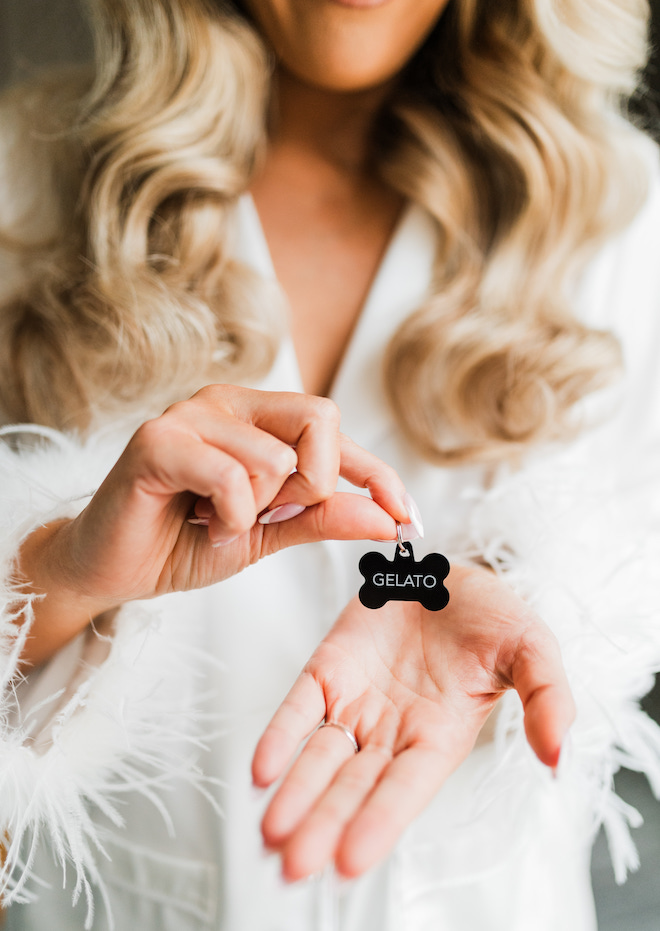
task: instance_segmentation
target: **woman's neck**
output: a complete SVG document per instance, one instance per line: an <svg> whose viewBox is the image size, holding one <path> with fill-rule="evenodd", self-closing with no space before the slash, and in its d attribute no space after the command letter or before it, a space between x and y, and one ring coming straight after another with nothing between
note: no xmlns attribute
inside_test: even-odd
<svg viewBox="0 0 660 931"><path fill-rule="evenodd" d="M264 165L252 185L252 192L269 246L277 277L287 296L291 312L291 330L305 390L316 395L328 393L363 303L401 210L402 199L381 181L370 165L370 139L374 119L386 92L382 89L363 94L333 94L307 86L284 73L279 76L269 144Z"/></svg>
<svg viewBox="0 0 660 931"><path fill-rule="evenodd" d="M389 91L389 84L360 92L345 93L328 91L306 84L288 72L281 70L277 73L271 118L270 137L271 146L298 150L300 154L326 163L337 171L349 175L363 174L369 167L372 130L375 118Z"/></svg>

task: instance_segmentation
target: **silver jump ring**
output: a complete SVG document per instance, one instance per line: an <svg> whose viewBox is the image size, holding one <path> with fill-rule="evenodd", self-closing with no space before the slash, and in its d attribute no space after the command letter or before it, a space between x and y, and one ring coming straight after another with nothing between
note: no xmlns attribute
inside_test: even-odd
<svg viewBox="0 0 660 931"><path fill-rule="evenodd" d="M408 550L404 545L403 537L402 532L402 526L400 522L396 522L397 532L397 542L400 555L407 558L410 554Z"/></svg>
<svg viewBox="0 0 660 931"><path fill-rule="evenodd" d="M325 727L335 727L343 732L350 742L355 753L359 753L359 746L354 733L347 727L340 722L332 721L324 721L319 727L319 729Z"/></svg>

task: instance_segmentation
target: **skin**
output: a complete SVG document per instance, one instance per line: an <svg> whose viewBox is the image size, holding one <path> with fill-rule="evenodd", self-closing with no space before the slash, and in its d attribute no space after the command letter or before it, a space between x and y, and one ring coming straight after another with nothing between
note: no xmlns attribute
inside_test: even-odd
<svg viewBox="0 0 660 931"><path fill-rule="evenodd" d="M265 788L281 777L298 745L323 718L344 723L355 733L360 750L356 755L343 732L331 727L315 731L283 780L263 817L262 831L267 848L280 851L284 878L292 882L318 872L333 860L342 876L356 878L380 860L471 750L482 727L500 695L511 686L519 691L525 711L525 728L530 745L547 767L557 767L562 736L573 719L574 709L556 641L542 621L488 571L455 566L447 579L451 602L438 616L416 604L390 603L376 612L365 608L354 598L311 658L259 742L252 765L255 784Z"/></svg>
<svg viewBox="0 0 660 931"><path fill-rule="evenodd" d="M303 83L326 91L354 93L383 85L398 74L430 32L449 0L374 0L370 3L346 0L256 0L244 0L244 5L273 49L281 66Z"/></svg>

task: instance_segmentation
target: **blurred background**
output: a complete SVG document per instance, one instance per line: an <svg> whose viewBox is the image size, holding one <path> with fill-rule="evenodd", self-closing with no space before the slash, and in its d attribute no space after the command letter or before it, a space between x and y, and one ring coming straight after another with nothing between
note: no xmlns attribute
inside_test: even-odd
<svg viewBox="0 0 660 931"><path fill-rule="evenodd" d="M635 773L621 771L616 780L619 794L641 812L645 823L634 835L641 857L642 867L621 887L616 887L603 836L599 836L594 849L592 868L600 931L660 931L660 805L651 794L646 780ZM91 45L88 33L76 6L76 0L0 0L0 88L29 74L41 65L61 61L86 61L91 55ZM652 42L654 53L644 78L643 86L632 106L649 132L660 140L660 0L653 0ZM648 712L660 722L660 684L643 702Z"/></svg>

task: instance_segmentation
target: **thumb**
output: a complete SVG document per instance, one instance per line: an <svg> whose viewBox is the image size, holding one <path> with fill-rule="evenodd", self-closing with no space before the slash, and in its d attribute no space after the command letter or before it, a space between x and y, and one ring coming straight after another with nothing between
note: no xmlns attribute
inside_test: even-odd
<svg viewBox="0 0 660 931"><path fill-rule="evenodd" d="M299 515L289 520L266 525L264 529L262 553L266 555L289 546L328 539L347 540L395 540L397 535L395 519L370 498L364 495L347 493L336 493L323 502L307 508Z"/></svg>
<svg viewBox="0 0 660 931"><path fill-rule="evenodd" d="M512 667L513 684L520 696L524 707L525 732L530 745L542 763L552 768L557 766L564 738L575 718L576 709L564 668L558 643L551 631L539 620L529 628L519 646Z"/></svg>

